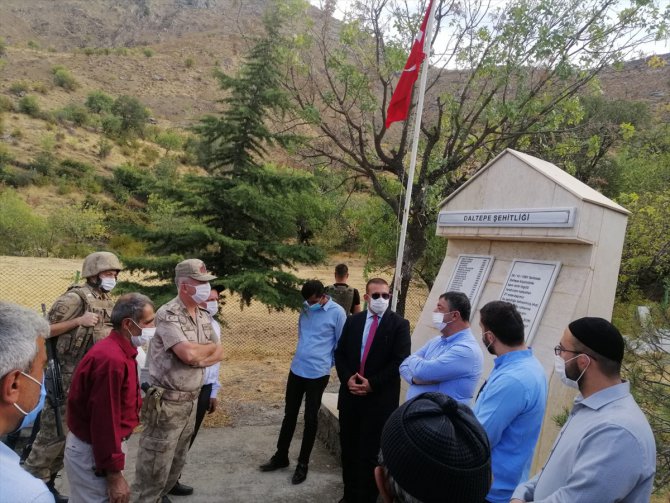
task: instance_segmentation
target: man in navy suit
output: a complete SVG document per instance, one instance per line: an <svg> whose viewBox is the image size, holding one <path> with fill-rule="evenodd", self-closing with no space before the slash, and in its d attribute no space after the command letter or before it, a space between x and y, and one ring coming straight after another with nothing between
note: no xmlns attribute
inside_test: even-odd
<svg viewBox="0 0 670 503"><path fill-rule="evenodd" d="M335 362L340 384L338 401L344 493L341 503L375 503L378 493L374 476L382 429L387 419L399 404L400 385L399 366L410 353L411 347L409 322L389 309L389 285L384 279L374 278L367 282L364 298L368 306L367 310L353 315L347 319L335 353Z"/></svg>

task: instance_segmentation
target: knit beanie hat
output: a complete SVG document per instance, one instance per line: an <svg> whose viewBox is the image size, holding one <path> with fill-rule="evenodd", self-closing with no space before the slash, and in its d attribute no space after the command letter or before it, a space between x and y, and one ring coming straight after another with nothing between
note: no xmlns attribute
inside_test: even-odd
<svg viewBox="0 0 670 503"><path fill-rule="evenodd" d="M468 407L441 393L432 392L419 395L403 404L389 418L382 431L381 448L384 465L397 484L409 494L425 503L436 503L453 502L464 503L484 501L492 482L489 441L486 432Z"/></svg>
<svg viewBox="0 0 670 503"><path fill-rule="evenodd" d="M622 363L624 353L624 343L622 335L616 327L608 321L602 318L596 317L584 317L570 323L568 327L573 336L583 344L597 353L616 362Z"/></svg>

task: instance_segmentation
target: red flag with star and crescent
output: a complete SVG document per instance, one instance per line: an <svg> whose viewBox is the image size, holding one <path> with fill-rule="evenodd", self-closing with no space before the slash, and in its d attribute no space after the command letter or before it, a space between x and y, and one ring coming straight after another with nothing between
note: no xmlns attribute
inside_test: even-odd
<svg viewBox="0 0 670 503"><path fill-rule="evenodd" d="M425 34L431 10L433 0L430 0L422 22L420 30L415 39L409 56L403 71L397 84L388 107L385 126L387 130L393 122L406 120L411 102L412 90L414 84L418 78L421 65L426 56L424 49Z"/></svg>

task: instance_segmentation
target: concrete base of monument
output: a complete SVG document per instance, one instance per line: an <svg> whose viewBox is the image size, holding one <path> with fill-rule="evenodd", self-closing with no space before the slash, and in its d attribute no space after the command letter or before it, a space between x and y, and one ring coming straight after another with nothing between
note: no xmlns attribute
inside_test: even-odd
<svg viewBox="0 0 670 503"><path fill-rule="evenodd" d="M338 502L343 493L339 455L334 456L318 438L315 444L310 462L307 480L300 485L293 485L290 480L296 465L301 441L303 428L302 411L290 452L290 467L263 474L257 467L267 461L274 452L281 423L281 414L271 414L273 424L201 429L191 450L181 478L182 483L194 487L194 494L186 497L168 496L174 503L179 502L199 503L242 502L312 503L316 501L321 503ZM339 433L337 417L333 419L328 406L322 406L320 421L320 437L339 449ZM127 481L133 483L139 433L129 439L129 450L125 472ZM64 494L70 494L65 473L57 481L57 488ZM332 398L323 397L326 402L332 402Z"/></svg>

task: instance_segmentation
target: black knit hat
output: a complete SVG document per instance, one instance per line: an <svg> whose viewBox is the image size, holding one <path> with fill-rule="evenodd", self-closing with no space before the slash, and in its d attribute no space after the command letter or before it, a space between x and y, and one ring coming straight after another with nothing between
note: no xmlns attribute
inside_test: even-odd
<svg viewBox="0 0 670 503"><path fill-rule="evenodd" d="M468 407L441 393L432 392L422 394L406 402L390 416L383 429L381 440L381 448L384 464L392 477L407 493L425 503L452 502L464 503L484 501L491 485L490 445L485 431Z"/></svg>
<svg viewBox="0 0 670 503"><path fill-rule="evenodd" d="M602 318L594 317L584 317L570 323L568 327L573 336L586 346L601 355L614 361L621 363L624 355L624 343L622 335L616 327L608 321Z"/></svg>

